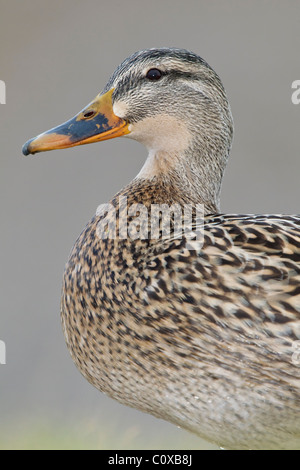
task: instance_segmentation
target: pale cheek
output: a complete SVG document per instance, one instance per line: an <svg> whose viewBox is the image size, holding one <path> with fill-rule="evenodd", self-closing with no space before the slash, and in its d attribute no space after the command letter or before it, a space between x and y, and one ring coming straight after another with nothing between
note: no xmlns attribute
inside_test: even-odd
<svg viewBox="0 0 300 470"><path fill-rule="evenodd" d="M128 107L127 103L120 101L119 101L113 104L113 113L118 117L123 119L127 114Z"/></svg>
<svg viewBox="0 0 300 470"><path fill-rule="evenodd" d="M129 126L130 134L127 136L140 142L150 150L181 153L188 148L191 141L191 134L184 123L176 117L168 115L154 115L156 116L146 118Z"/></svg>

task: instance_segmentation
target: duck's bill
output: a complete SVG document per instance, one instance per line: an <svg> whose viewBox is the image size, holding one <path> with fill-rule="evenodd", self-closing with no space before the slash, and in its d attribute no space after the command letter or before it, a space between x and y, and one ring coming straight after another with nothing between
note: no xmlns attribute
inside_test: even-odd
<svg viewBox="0 0 300 470"><path fill-rule="evenodd" d="M68 121L26 142L22 150L24 155L33 154L39 152L57 149L62 149L109 139L129 134L128 123L114 114L112 106L112 94L114 90L112 89L106 93L99 96L77 115Z"/></svg>

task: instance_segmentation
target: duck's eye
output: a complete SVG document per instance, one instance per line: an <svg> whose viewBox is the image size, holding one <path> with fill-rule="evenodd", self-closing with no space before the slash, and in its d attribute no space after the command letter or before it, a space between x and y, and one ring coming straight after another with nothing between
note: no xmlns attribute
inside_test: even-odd
<svg viewBox="0 0 300 470"><path fill-rule="evenodd" d="M152 68L147 72L146 77L147 79L155 81L155 80L159 80L162 76L163 74L160 70L156 68Z"/></svg>

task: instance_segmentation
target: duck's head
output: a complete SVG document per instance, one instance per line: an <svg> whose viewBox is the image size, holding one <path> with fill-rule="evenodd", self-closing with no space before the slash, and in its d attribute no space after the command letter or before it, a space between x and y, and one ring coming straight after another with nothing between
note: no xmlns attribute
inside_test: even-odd
<svg viewBox="0 0 300 470"><path fill-rule="evenodd" d="M171 178L181 184L182 190L196 192L200 201L218 209L219 195L222 177L226 164L232 141L233 125L230 109L224 88L217 74L201 57L188 51L174 48L163 48L140 51L127 58L116 70L102 92L74 118L28 141L23 148L23 153L26 155L48 150L59 149L95 142L121 136L127 136L144 144L149 152L148 158L137 178Z"/></svg>

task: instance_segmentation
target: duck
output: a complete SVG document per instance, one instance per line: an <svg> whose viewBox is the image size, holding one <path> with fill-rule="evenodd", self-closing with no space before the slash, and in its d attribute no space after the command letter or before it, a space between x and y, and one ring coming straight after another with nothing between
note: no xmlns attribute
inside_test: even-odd
<svg viewBox="0 0 300 470"><path fill-rule="evenodd" d="M102 92L72 119L29 140L23 147L23 155L93 143L121 136L135 140L147 147L148 155L138 175L97 211L75 242L64 271L61 306L61 320L67 346L74 362L85 378L100 391L123 404L172 423L226 449L300 449L300 215L223 214L220 209L220 190L233 139L233 118L224 86L214 69L196 53L183 49L163 47L138 51L123 61L112 75ZM188 223L180 226L186 208Z"/></svg>

